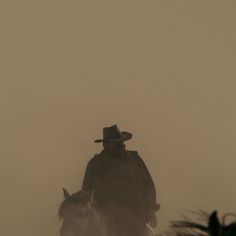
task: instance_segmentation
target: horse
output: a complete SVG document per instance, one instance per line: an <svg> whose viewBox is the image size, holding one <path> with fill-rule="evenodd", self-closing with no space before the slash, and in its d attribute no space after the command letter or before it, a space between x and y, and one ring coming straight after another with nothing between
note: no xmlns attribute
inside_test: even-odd
<svg viewBox="0 0 236 236"><path fill-rule="evenodd" d="M217 211L216 210L211 213L212 214L207 214L206 212L202 211L198 213L201 217L201 221L205 221L205 224L199 222L191 221L193 220L172 221L170 226L171 230L161 235L170 236L236 236L236 221L233 221L228 224L226 222L226 218L230 216L232 216L236 217L236 215L231 213L228 213L223 216L221 222L219 219Z"/></svg>
<svg viewBox="0 0 236 236"><path fill-rule="evenodd" d="M63 188L64 200L61 205L58 212L59 216L63 221L62 226L60 230L60 236L94 236L92 235L101 236L108 236L108 232L106 228L105 218L97 211L93 204L92 196L89 196L86 192L82 191L77 192L70 195L68 191Z"/></svg>
<svg viewBox="0 0 236 236"><path fill-rule="evenodd" d="M79 191L70 195L68 191L63 187L64 199L59 209L59 218L63 221L62 226L60 230L60 236L94 236L92 235L101 236L122 236L126 235L125 229L120 231L122 232L118 232L113 228L114 224L118 224L118 222L111 222L99 209L93 199L93 192L91 196L89 194L82 190ZM154 230L147 226L146 232L146 236L154 236L155 234Z"/></svg>

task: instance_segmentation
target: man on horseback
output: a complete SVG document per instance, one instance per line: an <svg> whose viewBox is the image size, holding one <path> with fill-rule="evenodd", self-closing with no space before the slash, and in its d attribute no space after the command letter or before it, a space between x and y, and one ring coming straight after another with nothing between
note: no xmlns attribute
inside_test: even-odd
<svg viewBox="0 0 236 236"><path fill-rule="evenodd" d="M113 125L114 126L103 128L103 139L94 140L97 143L103 143L104 148L101 153L94 156L89 162L87 166L82 186L82 189L86 192L90 194L94 193L94 200L97 205L97 207L107 218L112 232L116 235L129 236L142 236L146 235L146 224L150 224L154 228L157 223L155 213L159 208L159 206L156 202L156 193L153 181L143 161L136 151L129 151L125 149L124 142L132 138L132 135L128 132L120 132L117 126Z"/></svg>

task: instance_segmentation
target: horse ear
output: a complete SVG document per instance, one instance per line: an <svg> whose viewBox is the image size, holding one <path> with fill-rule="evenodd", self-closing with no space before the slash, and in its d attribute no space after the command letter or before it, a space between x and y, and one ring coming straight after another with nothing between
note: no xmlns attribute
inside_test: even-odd
<svg viewBox="0 0 236 236"><path fill-rule="evenodd" d="M211 235L214 236L218 236L220 231L220 223L217 215L217 211L214 211L210 216L209 218L208 227Z"/></svg>
<svg viewBox="0 0 236 236"><path fill-rule="evenodd" d="M70 196L70 195L66 189L64 188L63 187L63 192L65 199L69 198Z"/></svg>

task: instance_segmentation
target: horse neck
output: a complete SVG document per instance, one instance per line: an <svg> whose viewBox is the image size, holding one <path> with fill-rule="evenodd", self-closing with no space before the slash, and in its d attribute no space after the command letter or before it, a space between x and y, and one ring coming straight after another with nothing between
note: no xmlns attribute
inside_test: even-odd
<svg viewBox="0 0 236 236"><path fill-rule="evenodd" d="M88 202L84 207L88 209L87 213L82 216L70 219L68 218L64 218L63 221L63 226L61 232L61 236L92 236L90 235L99 236L108 236L105 223L104 218L97 210L93 203L92 202Z"/></svg>
<svg viewBox="0 0 236 236"><path fill-rule="evenodd" d="M99 236L108 236L107 230L106 228L105 217L99 212L97 210L93 203L90 203L89 207L90 213L89 211L90 219L91 221L89 222L90 224L95 226L96 230L96 235Z"/></svg>

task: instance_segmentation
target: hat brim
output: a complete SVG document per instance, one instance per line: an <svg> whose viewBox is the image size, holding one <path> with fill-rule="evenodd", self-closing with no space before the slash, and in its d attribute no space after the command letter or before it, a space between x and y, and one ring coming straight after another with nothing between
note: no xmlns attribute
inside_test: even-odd
<svg viewBox="0 0 236 236"><path fill-rule="evenodd" d="M116 142L117 143L123 142L131 139L132 138L132 134L128 132L124 132L126 131L122 132L121 133L121 137L106 139L98 139L93 142L98 143L100 143L104 141Z"/></svg>

